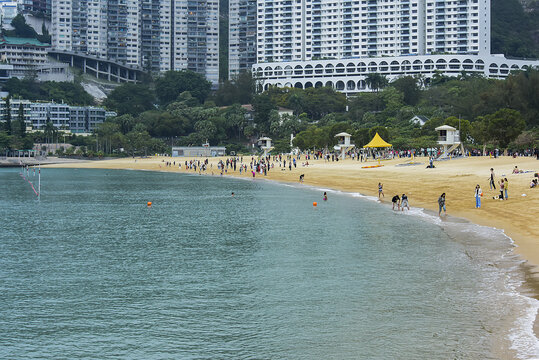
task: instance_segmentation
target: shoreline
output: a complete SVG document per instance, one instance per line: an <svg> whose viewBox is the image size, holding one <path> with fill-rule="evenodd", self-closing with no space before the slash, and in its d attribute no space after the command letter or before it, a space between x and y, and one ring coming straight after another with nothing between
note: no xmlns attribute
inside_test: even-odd
<svg viewBox="0 0 539 360"><path fill-rule="evenodd" d="M529 180L533 177L533 173L514 175L510 173L515 162L522 170L534 165L532 170L539 172L539 161L529 157L512 158L502 157L495 159L484 157L471 157L440 162L436 162L436 169L425 169L427 158L415 158L422 164L417 166L394 166L409 162L409 158L398 159L383 161L384 167L365 169L360 167L367 164L348 159L329 163L322 160L309 160L310 167L298 167L291 170L276 167L268 172L267 176L257 174L256 179L262 178L268 180L293 184L298 182L299 174L305 174L304 184L316 187L323 187L350 193L358 192L366 196L377 197L377 182L383 183L385 196L381 201L391 203L392 194L406 192L409 198L410 205L435 212L437 208L437 197L443 192L447 193L447 210L450 215L467 220L475 224L500 229L514 241L516 253L526 260L532 269L533 278L539 282L539 235L539 224L536 220L533 205L539 204L539 189L529 189ZM108 160L67 162L43 165L44 168L88 168L142 170L195 174L193 170L184 170L183 163L194 158L149 157L151 158L127 158ZM509 200L505 201L490 199L499 192L489 190L487 179L490 167L494 167L497 181L502 175L509 180ZM484 192L481 209L475 209L473 193L476 183L481 184ZM210 168L202 175L219 176L216 163L225 157L208 159L215 169ZM222 175L243 179L252 179L251 173L242 173L230 171ZM164 166L164 161L182 162L182 168ZM484 162L481 171L482 176L477 174L479 162ZM246 156L243 162L248 164L251 158ZM298 160L299 165L305 160Z"/></svg>
<svg viewBox="0 0 539 360"><path fill-rule="evenodd" d="M432 180L432 176L439 173L431 171L445 168L444 174L453 173L450 177L458 179L445 191L448 195L448 220L465 220L471 224L493 228L501 231L511 242L513 246L511 252L524 262L518 265L524 275L524 281L517 291L524 296L539 300L539 274L538 269L539 249L533 249L539 239L538 227L533 222L535 216L531 203L537 204L539 189L530 189L525 187L534 174L507 175L508 163L518 163L519 168L526 169L530 166L539 167L539 162L533 158L504 158L503 160L478 157L439 162L436 169L425 169L432 172L424 174L426 158L414 159L423 162L422 166L394 166L411 161L408 159L396 159L382 162L385 166L372 169L361 169L363 163L349 160L328 163L321 160L308 162L313 166L288 169L276 167L268 172L267 176L257 174L255 181L261 179L266 181L280 183L299 188L305 185L312 190L326 189L349 195L357 194L376 202L378 179L382 182L388 199L383 198L380 203L389 206L396 187L405 188L410 200L411 208L418 209L431 216L436 217L437 196L430 202L425 200L432 198L430 194L440 192L440 183ZM55 168L90 168L128 170L139 170L190 174L197 175L193 170L186 170L183 165L187 158L154 157L147 159L125 159L105 160L93 162L56 164L45 166ZM486 162L480 170L484 172L490 168L492 162L504 170L497 173L509 178L509 201L504 201L488 199L493 192L485 188L487 178L481 182L481 176L477 174L462 172L470 169L461 169L471 166L476 171L480 162ZM495 214L485 214L485 209L477 210L473 208L475 201L472 190L476 181L483 185L485 195L482 205ZM242 173L230 171L222 175L237 179L253 181L250 171ZM210 162L216 169L210 168L200 175L220 177L215 164L222 158L210 158ZM536 312L531 331L539 338L539 314ZM493 206L511 204L521 206L520 211L511 211L505 207L500 210ZM455 201L464 194L455 190L455 183L458 188L465 187L469 197L464 200ZM181 162L183 168L164 166L164 161ZM305 174L304 184L298 182L299 174ZM421 189L409 185L411 180L420 185ZM525 191L528 195L520 198L518 194ZM421 190L430 196L418 196ZM500 212L507 215L498 221ZM246 157L244 162L248 164L251 158ZM523 219L514 219L523 213ZM464 201L471 209L461 205ZM520 222L529 226L519 227ZM412 175L412 179L407 179L405 175ZM394 179L396 173L398 180Z"/></svg>

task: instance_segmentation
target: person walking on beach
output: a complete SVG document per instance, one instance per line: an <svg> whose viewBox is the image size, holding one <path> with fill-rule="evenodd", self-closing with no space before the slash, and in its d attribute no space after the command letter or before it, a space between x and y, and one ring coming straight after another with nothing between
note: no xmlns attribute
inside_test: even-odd
<svg viewBox="0 0 539 360"><path fill-rule="evenodd" d="M444 193L443 192L439 198L438 197L439 211L439 216L441 216L441 212L443 208L444 211L444 216L446 213L446 204L445 206L446 194Z"/></svg>
<svg viewBox="0 0 539 360"><path fill-rule="evenodd" d="M476 208L480 208L481 207L481 203L482 189L481 189L479 184L477 184L475 190Z"/></svg>
<svg viewBox="0 0 539 360"><path fill-rule="evenodd" d="M509 199L508 198L508 181L506 177L504 180L504 184L505 200Z"/></svg>
<svg viewBox="0 0 539 360"><path fill-rule="evenodd" d="M378 188L378 195L380 200L380 195L382 195L382 197L386 197L385 196L383 192L383 183L382 185L379 181Z"/></svg>
<svg viewBox="0 0 539 360"><path fill-rule="evenodd" d="M392 210L395 210L395 204L397 207L397 211L401 210L400 209L400 205L399 203L400 201L400 197L397 195L395 195L392 199Z"/></svg>
<svg viewBox="0 0 539 360"><path fill-rule="evenodd" d="M404 210L405 205L409 211L410 209L408 202L408 198L406 194L402 194L401 201L401 211L405 211Z"/></svg>
<svg viewBox="0 0 539 360"><path fill-rule="evenodd" d="M494 177L495 176L493 168L491 168L490 171L491 171L490 176L489 183L491 191L492 189L496 190L495 184Z"/></svg>

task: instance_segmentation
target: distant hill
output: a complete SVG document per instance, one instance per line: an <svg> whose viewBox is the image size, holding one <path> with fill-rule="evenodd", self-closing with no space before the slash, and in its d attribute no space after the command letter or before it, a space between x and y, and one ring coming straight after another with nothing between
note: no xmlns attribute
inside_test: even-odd
<svg viewBox="0 0 539 360"><path fill-rule="evenodd" d="M491 51L496 54L500 53L510 57L531 58L539 58L539 1L535 0L491 0Z"/></svg>

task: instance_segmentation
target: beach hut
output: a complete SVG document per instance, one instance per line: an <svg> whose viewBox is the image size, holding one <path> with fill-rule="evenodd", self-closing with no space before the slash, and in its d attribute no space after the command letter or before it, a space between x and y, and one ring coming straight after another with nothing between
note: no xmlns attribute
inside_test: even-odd
<svg viewBox="0 0 539 360"><path fill-rule="evenodd" d="M392 144L388 143L380 137L380 136L376 131L376 133L372 140L362 148L368 149L383 148L388 148L392 147Z"/></svg>
<svg viewBox="0 0 539 360"><path fill-rule="evenodd" d="M355 145L351 143L351 135L345 132L342 132L335 135L335 137L339 138L338 140L338 144L334 146L334 150L340 151L340 156L344 161L345 157L345 153L349 151L355 147Z"/></svg>
<svg viewBox="0 0 539 360"><path fill-rule="evenodd" d="M262 138L258 139L258 143L260 146L260 147L264 152L264 157L267 157L267 153L271 151L274 147L272 145L272 139L268 137L260 137Z"/></svg>
<svg viewBox="0 0 539 360"><path fill-rule="evenodd" d="M434 129L438 132L438 144L443 146L444 150L439 158L446 158L455 150L460 146L462 154L465 155L464 147L460 140L460 135L459 131L455 128L448 125L444 125Z"/></svg>

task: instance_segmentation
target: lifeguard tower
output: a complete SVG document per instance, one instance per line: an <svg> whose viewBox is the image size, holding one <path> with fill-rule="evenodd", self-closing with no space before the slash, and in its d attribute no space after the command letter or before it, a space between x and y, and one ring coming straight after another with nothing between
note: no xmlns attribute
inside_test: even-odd
<svg viewBox="0 0 539 360"><path fill-rule="evenodd" d="M339 138L338 143L338 144L334 146L334 149L339 151L341 152L340 156L344 161L346 152L347 152L354 148L356 146L353 144L351 144L351 135L345 132L341 132L341 133L335 135L335 137Z"/></svg>
<svg viewBox="0 0 539 360"><path fill-rule="evenodd" d="M267 153L271 151L274 147L272 145L272 139L268 137L260 137L262 138L258 139L258 143L260 147L264 152L264 157L267 157Z"/></svg>
<svg viewBox="0 0 539 360"><path fill-rule="evenodd" d="M444 125L434 129L438 132L438 144L443 146L444 150L442 154L437 158L446 158L450 156L451 152L458 148L460 146L463 156L465 156L464 148L462 143L461 143L459 130L455 129L455 128L448 125Z"/></svg>

